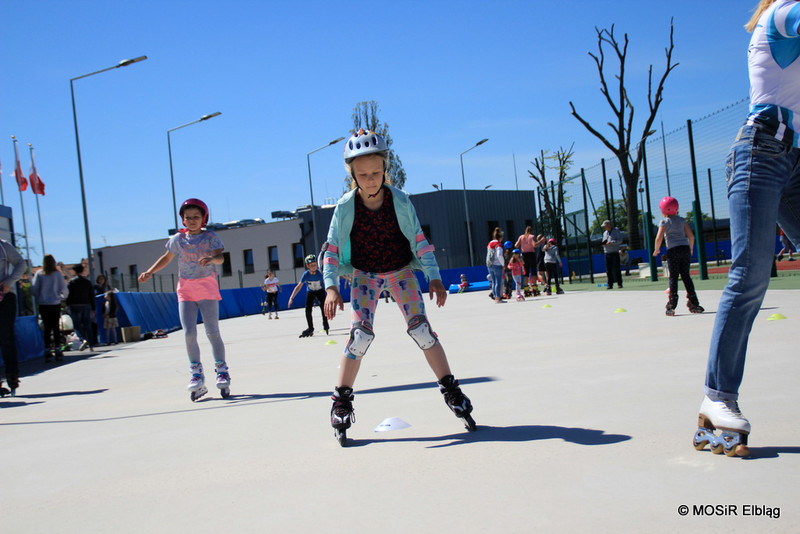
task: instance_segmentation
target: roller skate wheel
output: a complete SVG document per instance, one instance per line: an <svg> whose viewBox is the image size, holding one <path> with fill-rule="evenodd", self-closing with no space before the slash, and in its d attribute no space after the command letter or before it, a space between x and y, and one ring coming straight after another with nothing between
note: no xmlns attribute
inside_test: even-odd
<svg viewBox="0 0 800 534"><path fill-rule="evenodd" d="M220 391L222 398L226 399L230 397L230 388L222 388Z"/></svg>
<svg viewBox="0 0 800 534"><path fill-rule="evenodd" d="M471 415L468 414L463 417L463 421L466 429L471 432L476 430L477 426L474 420Z"/></svg>
<svg viewBox="0 0 800 534"><path fill-rule="evenodd" d="M693 445L696 450L700 451L704 449L712 440L714 438L713 433L711 433L706 429L699 429L696 433L693 441ZM709 438L709 433L711 435Z"/></svg>
<svg viewBox="0 0 800 534"><path fill-rule="evenodd" d="M335 436L341 447L347 447L347 442L346 429L334 428L334 432Z"/></svg>
<svg viewBox="0 0 800 534"><path fill-rule="evenodd" d="M194 402L201 398L202 396L206 394L208 390L207 390L206 386L194 391L190 391L190 398L192 402Z"/></svg>

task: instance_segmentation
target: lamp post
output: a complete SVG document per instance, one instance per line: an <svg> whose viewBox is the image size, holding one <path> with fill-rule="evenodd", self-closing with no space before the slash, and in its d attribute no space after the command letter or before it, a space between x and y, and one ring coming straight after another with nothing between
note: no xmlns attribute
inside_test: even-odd
<svg viewBox="0 0 800 534"><path fill-rule="evenodd" d="M460 154L463 192L465 209L468 240L468 247L470 263L470 267L474 265L471 229L470 226L470 218L469 214L466 190L464 170L463 157L464 154L481 145L488 141L488 137L478 142L473 146Z"/></svg>
<svg viewBox="0 0 800 534"><path fill-rule="evenodd" d="M72 105L77 153L82 205L85 229L85 235L87 251L87 259L89 266L89 276L90 280L94 280L94 270L92 258L92 249L90 239L90 235L83 173L78 130L76 107L74 93L74 81L83 78L118 68L127 66L147 59L147 56L141 56L136 58L123 60L114 66L86 74L70 79Z"/></svg>
<svg viewBox="0 0 800 534"><path fill-rule="evenodd" d="M315 208L313 194L313 188L311 174L310 155L329 146L333 145L345 139L344 137L340 137L312 151L307 154L307 159L311 205L312 225L314 248L314 254L319 254L319 246L317 236L317 229Z"/></svg>
<svg viewBox="0 0 800 534"><path fill-rule="evenodd" d="M182 125L168 130L167 132L168 140L168 146L170 169L170 173L173 204L174 226L176 232L178 228L177 209L175 187L171 149L170 133L174 131L215 117L221 115L221 112L215 112L215 113L204 115L199 119Z"/></svg>

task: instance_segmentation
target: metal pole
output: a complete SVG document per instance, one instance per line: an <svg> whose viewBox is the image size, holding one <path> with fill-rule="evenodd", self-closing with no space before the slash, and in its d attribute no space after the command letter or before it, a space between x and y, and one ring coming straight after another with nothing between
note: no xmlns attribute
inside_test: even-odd
<svg viewBox="0 0 800 534"><path fill-rule="evenodd" d="M584 208L584 221L586 226L587 246L587 253L589 266L590 282L594 284L593 258L592 256L591 237L591 230L589 224L588 210L587 193L588 184L586 182L585 173L583 168L581 168L582 188L582 192Z"/></svg>
<svg viewBox="0 0 800 534"><path fill-rule="evenodd" d="M650 267L650 278L654 283L658 278L656 260L653 256L654 238L651 226L652 215L650 194L649 185L649 178L645 144L641 145L644 176L644 182L647 208L646 217L646 248L648 255L648 260Z"/></svg>
<svg viewBox="0 0 800 534"><path fill-rule="evenodd" d="M70 84L72 105L76 143L79 171L79 177L81 194L82 208L84 220L87 255L87 259L89 266L89 279L94 281L94 268L92 258L92 249L90 239L89 225L84 182L78 128L76 107L74 93L74 81L80 79L97 74L118 68L127 66L147 59L147 56L141 56L136 58L120 61L117 65L70 79Z"/></svg>
<svg viewBox="0 0 800 534"><path fill-rule="evenodd" d="M168 140L168 148L170 168L171 188L172 190L173 206L174 228L177 233L178 227L178 211L176 199L175 183L174 178L170 136L171 132L215 117L221 115L221 112L213 112L215 113L204 115L199 119L179 126L168 130L167 132Z"/></svg>
<svg viewBox="0 0 800 534"><path fill-rule="evenodd" d="M699 190L693 137L692 124L691 120L687 120L687 124L688 132L694 194L693 208L694 210L695 224L696 242L698 249L698 260L700 273L700 277L703 281L708 279L708 274L706 260L702 213L699 197Z"/></svg>
<svg viewBox="0 0 800 534"><path fill-rule="evenodd" d="M607 219L612 222L612 208L609 202L609 195L605 164L605 159L601 157L601 164L603 183L607 215Z"/></svg>
<svg viewBox="0 0 800 534"><path fill-rule="evenodd" d="M719 249L717 237L717 228L713 193L711 173L711 169L709 167L707 170L708 174L708 178L710 199L711 207L712 227L715 251L716 261L718 266L721 265L719 254Z"/></svg>
<svg viewBox="0 0 800 534"><path fill-rule="evenodd" d="M177 233L178 228L177 207L175 185L174 178L170 136L171 131L169 130L167 131L168 141L168 147L170 170L171 187L173 204L174 228Z"/></svg>
<svg viewBox="0 0 800 534"><path fill-rule="evenodd" d="M317 237L317 229L315 205L313 195L313 187L311 174L310 155L320 150L344 140L344 137L340 137L312 151L307 154L307 159L309 182L310 196L311 204L312 226L314 249L314 253L315 255L319 254L320 248Z"/></svg>
<svg viewBox="0 0 800 534"><path fill-rule="evenodd" d="M472 234L471 231L469 211L467 199L463 158L464 154L488 141L488 137L477 143L473 146L460 154L460 158L462 179L462 185L466 220L468 243L468 247L470 266L474 266Z"/></svg>

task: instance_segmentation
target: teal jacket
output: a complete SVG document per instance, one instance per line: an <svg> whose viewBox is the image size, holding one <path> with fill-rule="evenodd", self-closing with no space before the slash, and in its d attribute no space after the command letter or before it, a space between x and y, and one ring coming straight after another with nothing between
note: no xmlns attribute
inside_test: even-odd
<svg viewBox="0 0 800 534"><path fill-rule="evenodd" d="M325 287L338 287L338 276L352 273L350 233L352 229L355 212L355 197L358 190L353 190L343 196L338 202L334 210L326 242L323 246L322 256L323 272ZM438 266L434 254L435 247L430 244L422 231L415 209L407 193L388 185L383 185L391 191L394 206L400 228L410 244L413 255L410 268L423 271L428 280L441 279Z"/></svg>

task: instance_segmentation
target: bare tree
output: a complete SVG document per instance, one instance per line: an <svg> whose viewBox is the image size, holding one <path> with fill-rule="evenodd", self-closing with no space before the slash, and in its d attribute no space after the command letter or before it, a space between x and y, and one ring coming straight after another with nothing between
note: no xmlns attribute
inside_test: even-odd
<svg viewBox="0 0 800 534"><path fill-rule="evenodd" d="M624 33L624 42L620 43L614 35L614 25L608 30L595 28L598 41L598 54L589 53L596 64L601 84L600 89L613 113L615 119L607 123L614 133L613 142L587 122L577 111L572 101L569 102L571 113L585 128L602 142L616 157L620 163L621 173L625 186L625 200L628 214L638 213L637 186L641 169L643 154L642 148L646 139L655 132L651 128L663 98L663 89L666 78L679 63L672 63L673 41L674 27L671 19L670 26L669 47L665 48L666 62L663 73L653 93L653 68L651 63L648 72L648 90L647 94L648 114L642 132L637 138L633 138L634 106L629 98L625 83L625 70L628 48L628 35ZM614 75L617 83L613 93L607 82L605 46L610 47L616 56L618 63L618 73ZM642 242L639 229L636 221L637 217L628 217L628 235L632 246L641 247Z"/></svg>
<svg viewBox="0 0 800 534"><path fill-rule="evenodd" d="M387 153L388 161L388 174L392 184L399 189L403 189L406 179L406 175L400 159L392 148L393 141L388 132L389 127L386 122L381 122L378 113L380 109L378 102L374 101L363 101L358 103L353 110L352 116L354 127L351 133L355 133L361 128L375 132L383 137L389 149ZM349 189L351 177L347 175L345 182L348 190Z"/></svg>
<svg viewBox="0 0 800 534"><path fill-rule="evenodd" d="M564 208L566 200L564 194L564 181L567 177L567 173L572 164L573 153L573 146L566 150L561 148L553 155L548 155L548 151L540 150L540 156L535 158L531 163L536 171L528 171L530 177L539 184L539 191L543 204L544 213L540 214L540 218L542 226L541 230L544 234L553 236L560 244L565 236L561 221L564 214ZM547 179L547 169L557 171L557 180L549 185ZM555 165L548 165L547 160L555 161Z"/></svg>

